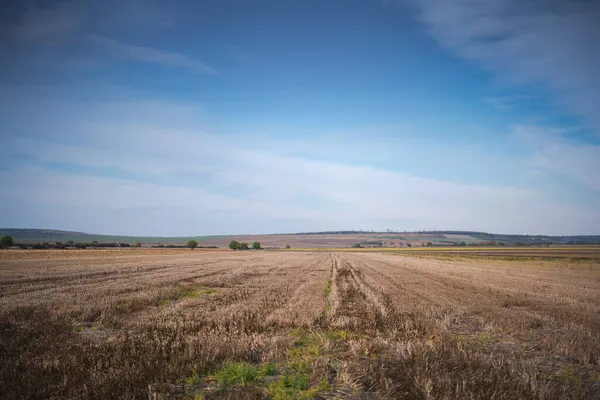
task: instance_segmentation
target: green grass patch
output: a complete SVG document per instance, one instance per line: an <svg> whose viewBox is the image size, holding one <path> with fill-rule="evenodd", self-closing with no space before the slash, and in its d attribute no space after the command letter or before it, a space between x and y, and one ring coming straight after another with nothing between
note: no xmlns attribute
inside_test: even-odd
<svg viewBox="0 0 600 400"><path fill-rule="evenodd" d="M325 380L323 380L317 385L310 386L310 377L305 373L293 371L286 371L283 376L269 386L269 398L277 400L300 399L311 399L315 398L321 393L331 390L331 385Z"/></svg>
<svg viewBox="0 0 600 400"><path fill-rule="evenodd" d="M236 363L227 363L213 373L209 378L220 388L224 388L234 386L259 385L263 385L267 383L267 378L273 376L277 371L274 363L261 364L257 365L242 362Z"/></svg>
<svg viewBox="0 0 600 400"><path fill-rule="evenodd" d="M269 363L253 364L245 362L227 362L207 376L201 376L195 372L188 378L183 381L188 385L197 386L204 386L214 392L219 392L236 387L243 387L252 385L257 386L266 386L274 379L272 378L277 372L277 366L273 363Z"/></svg>
<svg viewBox="0 0 600 400"><path fill-rule="evenodd" d="M227 392L246 388L259 389L264 392L265 398L278 400L291 399L309 399L316 398L320 394L333 390L328 379L313 377L313 366L318 357L327 357L323 344L325 340L345 340L351 336L347 331L309 332L297 329L289 333L296 338L294 347L288 350L285 361L277 364L272 362L255 364L246 362L227 362L207 375L201 376L195 372L185 380L186 385L199 386L203 388L195 395L203 396L209 393L223 395Z"/></svg>
<svg viewBox="0 0 600 400"><path fill-rule="evenodd" d="M325 297L328 298L332 291L332 278L330 277L327 282L325 289Z"/></svg>

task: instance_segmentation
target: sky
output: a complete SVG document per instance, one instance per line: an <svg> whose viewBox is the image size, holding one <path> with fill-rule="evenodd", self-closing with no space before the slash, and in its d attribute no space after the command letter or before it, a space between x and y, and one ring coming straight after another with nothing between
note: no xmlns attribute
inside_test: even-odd
<svg viewBox="0 0 600 400"><path fill-rule="evenodd" d="M452 0L341 0L265 1L48 0L7 2L0 10L0 227L60 229L102 234L173 236L349 230L460 230L532 234L600 234L600 24L600 3L592 0Z"/></svg>

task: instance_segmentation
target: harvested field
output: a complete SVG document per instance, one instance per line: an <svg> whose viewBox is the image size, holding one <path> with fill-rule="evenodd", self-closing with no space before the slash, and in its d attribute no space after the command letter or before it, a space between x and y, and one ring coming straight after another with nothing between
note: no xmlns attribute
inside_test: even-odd
<svg viewBox="0 0 600 400"><path fill-rule="evenodd" d="M456 398L541 399L600 398L600 265L595 258L549 260L488 258L483 260L468 257L420 253L215 251L165 250L74 250L66 251L0 251L0 392L4 398L327 398L452 399Z"/></svg>

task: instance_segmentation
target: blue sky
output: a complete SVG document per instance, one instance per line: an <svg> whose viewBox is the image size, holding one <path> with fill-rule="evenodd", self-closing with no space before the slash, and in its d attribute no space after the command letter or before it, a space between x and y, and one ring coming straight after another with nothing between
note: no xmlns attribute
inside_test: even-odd
<svg viewBox="0 0 600 400"><path fill-rule="evenodd" d="M352 229L430 230L435 229L477 230L503 233L600 234L600 54L595 47L600 36L600 6L594 1L421 0L221 1L43 1L15 2L0 13L0 226L76 230L94 233L142 235L178 235L264 233Z"/></svg>

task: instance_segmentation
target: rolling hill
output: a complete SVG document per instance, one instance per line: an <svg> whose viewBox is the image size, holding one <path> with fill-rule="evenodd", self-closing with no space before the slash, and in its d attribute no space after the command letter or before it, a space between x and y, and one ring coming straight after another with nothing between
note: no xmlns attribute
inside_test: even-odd
<svg viewBox="0 0 600 400"><path fill-rule="evenodd" d="M439 246L471 245L475 244L492 245L521 245L528 246L532 245L581 244L600 244L600 235L576 236L516 235L466 231L377 232L359 231L345 231L311 232L289 234L204 236L184 237L169 237L102 235L71 231L44 229L13 229L5 228L0 230L0 236L9 235L18 243L42 243L69 242L130 243L140 242L149 245L183 244L192 239L197 240L201 245L226 247L231 239L248 242L259 241L264 247L281 247L288 245L295 247L350 247L358 243L365 247L401 247L409 245L420 246L424 245Z"/></svg>

